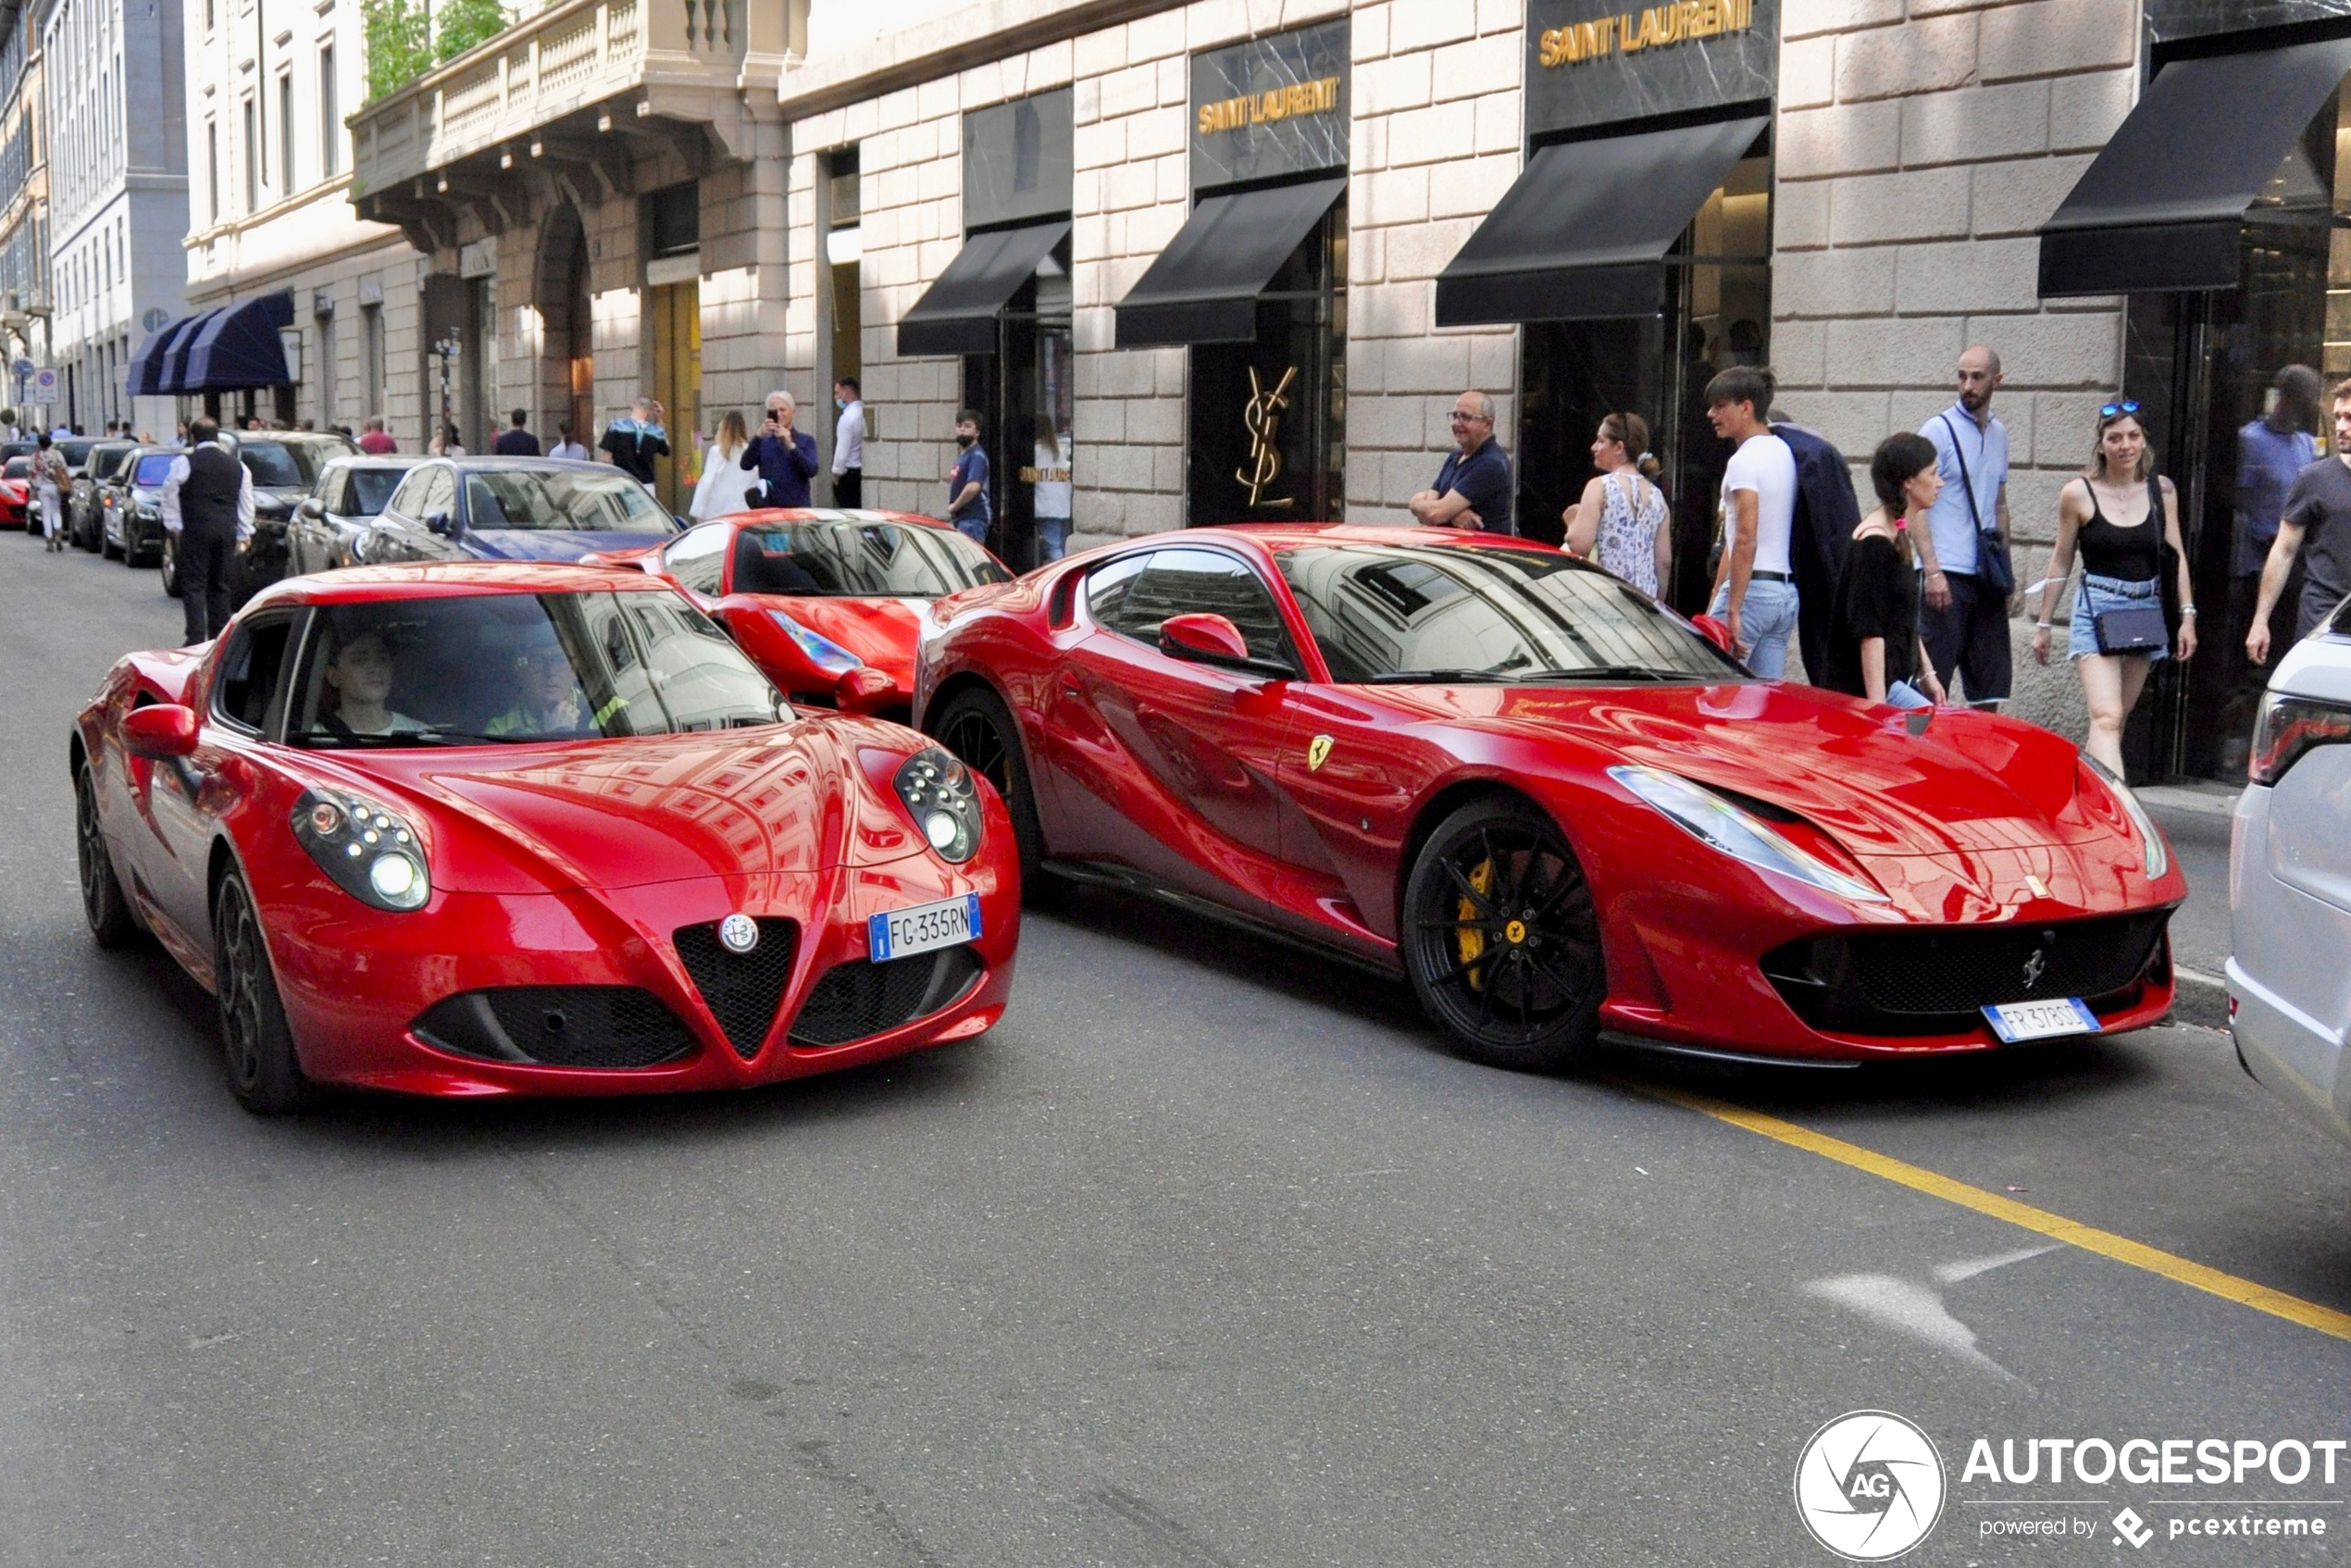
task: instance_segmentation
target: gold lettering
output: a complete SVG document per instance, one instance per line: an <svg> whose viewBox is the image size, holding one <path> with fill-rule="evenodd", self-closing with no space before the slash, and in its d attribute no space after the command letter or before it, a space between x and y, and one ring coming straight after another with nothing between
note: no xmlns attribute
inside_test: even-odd
<svg viewBox="0 0 2351 1568"><path fill-rule="evenodd" d="M1204 136L1303 115L1329 112L1337 107L1339 95L1339 78L1334 76L1201 105L1196 115L1197 134Z"/></svg>
<svg viewBox="0 0 2351 1568"><path fill-rule="evenodd" d="M1701 40L1729 32L1748 31L1751 27L1753 0L1672 0L1666 4L1562 25L1540 34L1537 60L1542 68L1550 68L1605 56L1611 53L1633 54L1647 48Z"/></svg>

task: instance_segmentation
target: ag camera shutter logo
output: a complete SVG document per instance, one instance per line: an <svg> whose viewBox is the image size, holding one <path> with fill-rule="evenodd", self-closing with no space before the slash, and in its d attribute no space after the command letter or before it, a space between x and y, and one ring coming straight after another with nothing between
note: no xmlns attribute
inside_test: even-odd
<svg viewBox="0 0 2351 1568"><path fill-rule="evenodd" d="M1817 1430L1801 1451L1795 1477L1795 1497L1799 1514L1813 1537L1831 1552L1850 1562L1875 1562L1899 1558L1925 1538L1936 1524L1946 1500L1947 1475L1937 1450L1923 1430L1904 1418L1883 1411L1859 1411L1838 1417Z"/></svg>

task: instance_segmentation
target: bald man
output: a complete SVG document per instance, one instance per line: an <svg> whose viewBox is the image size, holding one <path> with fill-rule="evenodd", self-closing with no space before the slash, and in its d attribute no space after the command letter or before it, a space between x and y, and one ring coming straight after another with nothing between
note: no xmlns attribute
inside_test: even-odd
<svg viewBox="0 0 2351 1568"><path fill-rule="evenodd" d="M2007 429L1991 407L2003 376L1998 355L1986 345L1972 345L1960 355L1957 367L1958 401L1922 425L1919 432L1934 445L1944 489L1922 527L1909 528L1924 575L1919 628L1938 678L1949 689L1956 672L1971 705L1995 711L2010 696L2009 592L1984 576L1987 552L2006 549L2009 531L2008 494L2009 446Z"/></svg>
<svg viewBox="0 0 2351 1568"><path fill-rule="evenodd" d="M1424 526L1462 528L1505 535L1512 533L1512 481L1510 463L1494 438L1497 408L1491 396L1468 390L1461 394L1448 418L1455 449L1448 454L1434 487L1415 493L1407 504L1415 519Z"/></svg>

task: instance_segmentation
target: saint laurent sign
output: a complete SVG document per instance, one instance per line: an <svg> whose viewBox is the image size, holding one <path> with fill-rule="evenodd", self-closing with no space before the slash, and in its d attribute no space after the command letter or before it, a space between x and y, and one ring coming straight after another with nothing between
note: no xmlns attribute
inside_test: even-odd
<svg viewBox="0 0 2351 1568"><path fill-rule="evenodd" d="M1780 0L1673 0L1664 4L1628 6L1620 0L1528 0L1526 124L1530 138L1772 100L1775 93Z"/></svg>
<svg viewBox="0 0 2351 1568"><path fill-rule="evenodd" d="M1254 39L1191 57L1191 175L1195 195L1223 186L1348 167L1350 144L1348 108L1349 25L1344 19Z"/></svg>
<svg viewBox="0 0 2351 1568"><path fill-rule="evenodd" d="M1548 30L1537 37L1537 59L1546 69L1600 58L1613 52L1629 55L1645 49L1689 42L1733 31L1745 31L1751 26L1754 0L1680 0L1676 3L1604 16Z"/></svg>

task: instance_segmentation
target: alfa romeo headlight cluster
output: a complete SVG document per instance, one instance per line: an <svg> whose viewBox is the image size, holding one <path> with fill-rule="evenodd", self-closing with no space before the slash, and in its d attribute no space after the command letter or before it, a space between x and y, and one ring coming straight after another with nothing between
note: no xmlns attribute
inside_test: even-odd
<svg viewBox="0 0 2351 1568"><path fill-rule="evenodd" d="M367 905L390 912L402 913L421 909L430 897L429 876L421 843L408 821L379 803L343 790L313 789L305 791L292 809L291 823L295 839L339 886Z"/></svg>
<svg viewBox="0 0 2351 1568"><path fill-rule="evenodd" d="M1830 865L1785 838L1766 822L1707 789L1672 773L1646 766L1623 765L1609 768L1610 777L1649 805L1720 852L1756 867L1787 876L1844 898L1862 902L1888 902L1884 891Z"/></svg>
<svg viewBox="0 0 2351 1568"><path fill-rule="evenodd" d="M942 858L956 865L969 860L980 847L983 827L983 808L974 778L963 763L942 749L930 746L908 758L895 773L894 784L899 796L927 843Z"/></svg>

